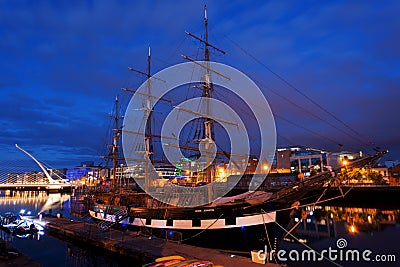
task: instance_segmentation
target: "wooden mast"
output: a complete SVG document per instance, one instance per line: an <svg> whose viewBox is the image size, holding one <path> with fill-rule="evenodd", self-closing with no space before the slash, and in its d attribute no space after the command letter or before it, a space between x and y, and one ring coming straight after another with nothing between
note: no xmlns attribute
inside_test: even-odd
<svg viewBox="0 0 400 267"><path fill-rule="evenodd" d="M145 144L146 142L146 152L149 159L152 160L153 150L152 138L151 117L152 113L151 98L151 85L150 81L151 75L151 71L150 67L151 59L150 44L148 47L147 68L147 96L148 94L147 101L147 107L148 117L146 125Z"/></svg>
<svg viewBox="0 0 400 267"><path fill-rule="evenodd" d="M205 32L204 39L198 37L188 32L184 32L188 35L201 42L205 45L204 55L204 59L205 65L199 64L206 69L204 80L201 85L203 90L202 95L206 102L206 109L204 113L209 117L204 118L204 130L203 134L202 139L205 143L205 150L209 150L215 141L214 126L211 114L210 100L213 89L213 85L211 81L211 73L214 72L210 67L210 47L222 53L222 54L226 54L226 52L209 43L208 20L206 5L204 7L204 22ZM215 171L212 164L206 168L204 172L205 175L204 180L207 184L212 182L212 177ZM206 156L206 161L207 165L211 163L211 160L208 154ZM184 58L193 62L197 64L195 60L193 60L186 56L183 56Z"/></svg>
<svg viewBox="0 0 400 267"><path fill-rule="evenodd" d="M206 99L206 114L211 117L211 110L210 103L211 93L213 89L211 81L210 64L209 65L210 58L208 38L208 21L206 9L206 4L204 7L204 14L205 36L205 45L204 60L206 63L207 68L206 69L206 73L204 78L203 91L202 97ZM204 138L206 142L205 147L207 151L211 148L213 142L215 137L214 132L214 125L213 121L209 116L205 120L204 125L205 129ZM205 171L205 183L211 183L213 174L215 172L214 168L210 163L210 158L207 152L206 159L206 164L211 166L207 167Z"/></svg>
<svg viewBox="0 0 400 267"><path fill-rule="evenodd" d="M116 96L115 103L115 108L114 127L114 132L112 150L113 167L112 172L112 176L115 182L117 182L116 179L116 171L118 160L117 156L118 150L118 142L120 134L119 124L119 120L118 101L118 96ZM120 181L122 177L122 171L121 174Z"/></svg>
<svg viewBox="0 0 400 267"><path fill-rule="evenodd" d="M149 44L148 48L147 63L147 73L129 67L128 69L132 71L143 75L147 77L147 92L146 107L145 111L146 111L145 117L147 117L146 125L145 138L145 153L147 157L145 159L145 182L144 186L146 192L150 185L149 172L149 168L151 164L153 157L152 131L151 124L152 119L151 119L153 108L152 110L151 80L150 82L151 74L151 50ZM127 91L133 91L125 89ZM133 93L137 93L134 90Z"/></svg>
<svg viewBox="0 0 400 267"><path fill-rule="evenodd" d="M107 148L109 148L109 152L107 156L102 156L102 158L107 159L107 169L108 167L108 159L112 159L112 166L110 170L110 178L113 186L117 186L117 182L119 181L116 180L117 166L119 161L123 160L123 158L119 157L118 158L119 144L119 139L122 131L122 127L119 126L120 121L118 120L120 119L119 114L119 105L118 96L116 96L115 101L115 114L111 116L113 116L114 121L112 142L111 144L107 144ZM121 177L120 177L122 180L123 173L121 169ZM120 182L122 181L121 179Z"/></svg>
<svg viewBox="0 0 400 267"><path fill-rule="evenodd" d="M128 67L129 70L138 73L147 77L147 93L146 108L147 116L145 139L145 152L151 161L152 160L153 154L152 133L151 122L152 110L152 106L151 97L152 99L151 90L151 83L150 78L152 78L151 73L151 52L150 45L148 46L147 67L147 72L143 72L139 70ZM138 93L134 90L130 90L126 88L122 88L126 91L134 93ZM169 100L162 99L161 100L167 101Z"/></svg>

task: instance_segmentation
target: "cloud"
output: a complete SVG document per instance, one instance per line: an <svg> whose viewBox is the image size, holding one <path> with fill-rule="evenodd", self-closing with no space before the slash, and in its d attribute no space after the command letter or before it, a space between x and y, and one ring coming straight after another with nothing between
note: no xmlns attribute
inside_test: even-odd
<svg viewBox="0 0 400 267"><path fill-rule="evenodd" d="M199 42L185 36L184 30L203 36L203 3L196 1L180 1L172 3L165 1L85 1L59 2L43 1L20 4L12 1L0 2L0 94L0 120L2 124L0 144L12 147L14 142L22 142L45 158L47 152L65 164L73 165L83 157L97 157L104 146L104 137L109 125L107 114L111 112L114 98L118 93L122 104L126 104L130 96L121 92L120 87L137 87L145 78L127 71L127 66L146 70L147 44L152 45L152 72L157 71L172 64L182 62L181 53L200 58L203 51L198 48ZM269 1L261 4L257 1L220 1L207 3L210 32L210 42L227 51L226 57L212 50L212 59L237 67L258 82L269 100L274 112L311 130L339 141L343 140L356 149L361 146L358 142L317 118L315 114L346 131L346 127L284 83L264 67L244 53L242 49L280 75L333 114L373 141L393 148L395 158L400 158L400 144L396 136L400 75L400 26L397 22L400 4L396 2L344 2L340 1L318 2ZM324 146L324 140L281 120L277 126L283 141L291 140L303 144ZM273 93L269 88L288 98L300 108ZM3 159L10 150L4 150ZM234 44L225 36L236 42L240 47ZM47 145L50 150L41 149Z"/></svg>

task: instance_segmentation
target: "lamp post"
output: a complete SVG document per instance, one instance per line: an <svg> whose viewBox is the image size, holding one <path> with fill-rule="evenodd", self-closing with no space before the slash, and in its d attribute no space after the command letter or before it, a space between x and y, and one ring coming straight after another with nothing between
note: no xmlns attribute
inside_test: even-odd
<svg viewBox="0 0 400 267"><path fill-rule="evenodd" d="M349 185L350 183L350 179L348 175L347 166L349 162L347 156L344 156L342 160L342 165L344 166L345 172L345 176L347 177L348 183Z"/></svg>

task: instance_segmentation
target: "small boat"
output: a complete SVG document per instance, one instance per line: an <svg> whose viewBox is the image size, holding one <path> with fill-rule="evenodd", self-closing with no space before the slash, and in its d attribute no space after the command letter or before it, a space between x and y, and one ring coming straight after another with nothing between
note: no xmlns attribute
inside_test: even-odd
<svg viewBox="0 0 400 267"><path fill-rule="evenodd" d="M19 215L15 215L11 212L7 212L2 216L0 216L0 228L4 231L11 234L21 237L25 237L31 235L32 235L40 231L43 231L44 228L40 225L35 223L31 220L27 218L23 217Z"/></svg>
<svg viewBox="0 0 400 267"><path fill-rule="evenodd" d="M143 267L196 267L222 267L224 266L213 264L212 262L204 260L194 260L196 259L189 260L181 256L175 255L171 256L169 256L155 259L155 262L143 265Z"/></svg>

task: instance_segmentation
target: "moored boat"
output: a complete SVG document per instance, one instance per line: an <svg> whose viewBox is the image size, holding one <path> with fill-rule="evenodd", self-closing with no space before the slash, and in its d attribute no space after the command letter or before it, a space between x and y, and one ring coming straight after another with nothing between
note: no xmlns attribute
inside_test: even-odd
<svg viewBox="0 0 400 267"><path fill-rule="evenodd" d="M155 262L143 265L143 267L168 267L166 266L175 267L201 267L199 266L206 267L223 267L223 266L215 264L209 261L205 260L189 260L181 256L173 255L174 256L169 256L155 259Z"/></svg>
<svg viewBox="0 0 400 267"><path fill-rule="evenodd" d="M185 194L173 192L180 186L173 185L172 190L168 184L152 186L151 196L141 193L136 193L142 198L140 202L130 201L124 204L110 205L95 203L89 211L90 216L99 222L99 228L104 231L116 224L133 227L145 234L151 236L156 236L181 242L188 242L227 249L241 249L250 250L268 242L271 247L273 239L268 232L277 223L286 225L284 211L289 212L296 207L292 204L300 202L303 206L303 198L308 191L317 187L324 187L332 181L340 169L323 169L319 173L300 181L293 181L283 186L266 188L262 191L249 191L236 196L222 197L213 200L209 197L216 190L213 186L216 170L213 161L200 153L196 159L191 162L182 157L183 163L173 161L172 165L189 163L189 166L201 157L204 161L201 166L208 166L199 170L195 168L190 168L186 170L188 178L196 172L204 174L204 179L199 182L196 178L195 185L208 186L208 191L201 196L195 195L190 188L183 190ZM149 167L155 157L152 141L153 135L150 121L153 113L152 99L150 82L152 77L150 73L150 49L148 55L148 73L137 72L147 75L147 91L137 93L143 96L143 106L134 110L144 113L144 120L134 122L142 126L143 133L135 129L128 129L126 123L123 127L118 125L118 113L115 117L115 128L114 143L112 147L113 168L111 176L116 177L118 139L121 134L130 134L145 141L129 146L135 157L125 157L126 161L136 162L134 166L129 166L131 177L135 177L142 182L141 187L147 194L151 182L156 179L149 179L157 170ZM203 144L206 151L208 144L214 143L213 120L211 115L206 112L192 112L203 119L199 124L204 129L195 132L199 133L191 141ZM208 99L214 90L210 77L212 72L222 74L211 70L207 64L203 81L194 85L202 89L202 97ZM209 47L216 48L208 42L207 18L205 15L206 38L204 40L191 34L187 34L205 45L205 51L204 62L209 62ZM382 155L378 153L353 162L352 164L364 164L377 158ZM194 197L202 198L199 202L204 204L195 206L189 205ZM234 155L219 150L214 154L220 154L231 160ZM201 148L184 147L179 144L175 145L180 149L186 149L199 152ZM246 154L245 166L249 166L247 160L251 157ZM115 194L111 197L123 198L122 194ZM191 112L182 108L180 112ZM259 156L259 162L264 157ZM267 170L270 165L265 164ZM172 147L176 144L168 144ZM233 162L231 167L237 163ZM282 214L282 219L278 212Z"/></svg>
<svg viewBox="0 0 400 267"><path fill-rule="evenodd" d="M2 230L6 232L20 237L24 237L28 235L32 235L39 232L39 231L43 231L44 229L40 224L36 223L31 219L19 215L15 215L11 212L7 212L2 216L0 216L0 226Z"/></svg>

